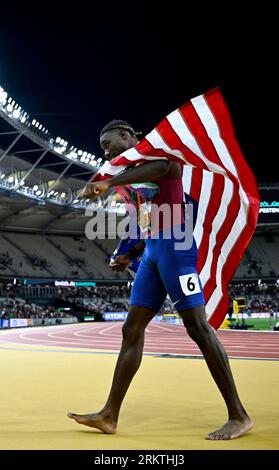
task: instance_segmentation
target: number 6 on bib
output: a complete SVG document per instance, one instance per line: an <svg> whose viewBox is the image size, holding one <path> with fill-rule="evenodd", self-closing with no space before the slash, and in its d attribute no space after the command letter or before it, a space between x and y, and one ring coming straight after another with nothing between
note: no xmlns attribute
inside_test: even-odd
<svg viewBox="0 0 279 470"><path fill-rule="evenodd" d="M188 274L179 276L179 279L182 290L186 296L199 293L201 292L201 290L197 273L190 273L192 274Z"/></svg>

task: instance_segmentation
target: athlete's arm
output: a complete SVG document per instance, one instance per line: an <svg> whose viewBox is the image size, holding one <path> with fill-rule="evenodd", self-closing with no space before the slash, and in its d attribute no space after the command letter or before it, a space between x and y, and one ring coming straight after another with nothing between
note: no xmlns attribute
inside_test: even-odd
<svg viewBox="0 0 279 470"><path fill-rule="evenodd" d="M88 183L84 189L82 193L82 197L89 198L99 197L105 194L106 191L111 187L116 186L120 186L134 183L138 183L150 181L163 176L167 174L171 166L171 162L167 160L156 160L156 161L144 163L136 167L131 168L121 174L101 182L92 183Z"/></svg>
<svg viewBox="0 0 279 470"><path fill-rule="evenodd" d="M117 175L106 181L109 183L109 187L115 186L119 186L128 184L145 182L150 181L165 175L168 173L171 163L170 161L166 160L157 160L152 162L148 162L132 168L126 171L119 175Z"/></svg>

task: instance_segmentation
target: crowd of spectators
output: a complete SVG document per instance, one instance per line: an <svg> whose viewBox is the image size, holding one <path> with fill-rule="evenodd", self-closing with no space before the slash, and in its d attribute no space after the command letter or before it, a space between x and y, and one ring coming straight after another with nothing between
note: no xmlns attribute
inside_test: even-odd
<svg viewBox="0 0 279 470"><path fill-rule="evenodd" d="M59 297L63 299L84 307L91 313L101 314L108 311L113 312L127 311L129 303L130 289L126 284L123 285L83 287L74 287L59 288L57 293Z"/></svg>
<svg viewBox="0 0 279 470"><path fill-rule="evenodd" d="M41 306L37 304L33 303L25 302L24 299L13 299L9 297L0 299L0 319L21 318L61 318L69 316L64 312L59 311L51 306Z"/></svg>
<svg viewBox="0 0 279 470"><path fill-rule="evenodd" d="M44 306L37 304L35 299L26 299L20 298L16 292L16 287L9 284L5 292L2 287L2 298L0 298L0 318L56 318L67 316L66 312L61 312L52 305L56 305L54 300L64 301L78 308L86 309L89 313L102 315L105 312L118 312L127 311L129 307L131 284L126 282L124 285L100 286L72 287L56 287L54 297L49 299L48 305ZM229 294L231 301L238 297L244 297L247 313L279 311L279 284L267 284L258 282L258 284L254 283L231 284L229 287ZM173 314L175 310L169 297L167 297L160 311L161 314Z"/></svg>
<svg viewBox="0 0 279 470"><path fill-rule="evenodd" d="M229 290L229 294L231 299L237 298L239 296L244 297L245 301L246 308L248 313L267 312L273 311L278 313L279 309L279 283L268 284L259 282L258 284L254 283L246 284L243 283L239 284L234 284L230 285Z"/></svg>

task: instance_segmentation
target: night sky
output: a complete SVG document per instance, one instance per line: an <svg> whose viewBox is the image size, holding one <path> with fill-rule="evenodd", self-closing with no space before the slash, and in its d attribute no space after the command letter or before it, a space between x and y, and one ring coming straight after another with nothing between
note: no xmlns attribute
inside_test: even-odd
<svg viewBox="0 0 279 470"><path fill-rule="evenodd" d="M269 20L274 15L271 11L266 18L264 11L254 8L246 15L226 3L222 12L210 3L210 11L205 11L200 3L194 13L189 10L186 2L169 2L165 8L159 2L143 2L100 3L97 8L92 1L91 13L80 1L72 7L57 8L47 2L31 6L1 7L0 54L0 84L30 115L38 120L51 131L54 136L61 136L73 145L100 156L99 131L109 121L114 118L127 120L137 129L147 133L166 115L190 99L216 86L220 86L231 112L238 141L258 181L278 181L273 166L275 159L272 137L268 135L268 115L267 104L270 100L276 59L272 58L273 30Z"/></svg>

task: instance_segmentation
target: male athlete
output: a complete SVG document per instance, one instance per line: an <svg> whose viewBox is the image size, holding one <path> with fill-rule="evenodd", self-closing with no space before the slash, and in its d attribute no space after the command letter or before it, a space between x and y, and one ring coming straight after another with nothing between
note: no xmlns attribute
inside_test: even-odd
<svg viewBox="0 0 279 470"><path fill-rule="evenodd" d="M206 438L212 440L227 440L237 438L250 430L253 424L240 401L229 364L226 352L206 318L203 293L196 267L197 261L197 249L194 241L189 249L175 250L175 237L164 239L164 228L159 220L157 237L147 236L124 255L116 257L115 262L112 266L114 271L121 271L130 265L133 259L143 252L143 256L132 289L128 315L123 327L123 341L114 374L112 386L106 403L100 412L83 415L68 413L69 417L81 424L96 428L107 434L112 434L116 432L120 407L131 382L141 363L144 341L144 332L146 327L162 306L168 293L183 321L189 335L196 343L204 356L208 367L225 401L228 412L228 421L217 430L208 434ZM157 184L160 190L153 200L154 205L169 204L171 208L181 204L181 225L186 231L183 206L183 191L180 165L166 160L158 160L142 164L102 182L90 183L85 187L83 195L86 199L104 195L109 188L116 186L122 186L134 183L153 182ZM112 159L138 143L136 132L127 122L114 120L101 130L100 143L107 159Z"/></svg>

